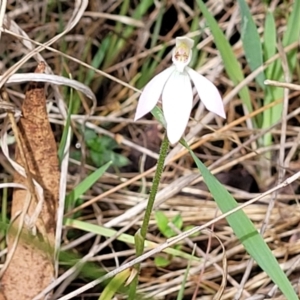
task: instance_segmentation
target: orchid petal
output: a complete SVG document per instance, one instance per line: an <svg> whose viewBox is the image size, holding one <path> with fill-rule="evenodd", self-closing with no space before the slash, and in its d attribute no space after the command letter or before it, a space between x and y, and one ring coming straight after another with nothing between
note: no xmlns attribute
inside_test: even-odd
<svg viewBox="0 0 300 300"><path fill-rule="evenodd" d="M188 67L185 68L185 69L189 75L195 86L199 96L204 105L207 109L208 110L224 118L226 118L223 102L219 92L215 85L210 81L192 69Z"/></svg>
<svg viewBox="0 0 300 300"><path fill-rule="evenodd" d="M145 86L139 99L137 108L134 120L136 121L145 115L153 109L157 103L161 95L164 88L165 84L175 68L173 65L157 75Z"/></svg>
<svg viewBox="0 0 300 300"><path fill-rule="evenodd" d="M167 81L163 90L162 97L162 106L164 115L167 125L167 135L169 140L172 145L179 141L183 134L187 125L190 115L192 108L193 98L191 82L188 74L184 72L182 73L175 70Z"/></svg>

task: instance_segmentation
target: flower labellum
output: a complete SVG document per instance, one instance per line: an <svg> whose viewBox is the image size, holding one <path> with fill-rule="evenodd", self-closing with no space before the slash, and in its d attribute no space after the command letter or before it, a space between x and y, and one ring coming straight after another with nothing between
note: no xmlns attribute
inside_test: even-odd
<svg viewBox="0 0 300 300"><path fill-rule="evenodd" d="M176 44L172 57L173 65L157 75L147 84L143 90L139 100L134 120L138 120L153 109L161 97L162 101L162 107L167 126L167 135L171 144L177 143L182 136L188 123L193 103L193 95L191 81L192 81L200 98L207 110L211 111L224 118L225 114L223 103L220 95L214 84L188 66L192 57L192 48L195 42L191 39L186 37L177 37Z"/></svg>

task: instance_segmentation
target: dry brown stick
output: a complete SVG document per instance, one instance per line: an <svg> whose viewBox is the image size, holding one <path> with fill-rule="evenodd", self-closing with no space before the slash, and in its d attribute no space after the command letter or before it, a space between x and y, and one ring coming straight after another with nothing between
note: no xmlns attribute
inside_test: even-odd
<svg viewBox="0 0 300 300"><path fill-rule="evenodd" d="M2 278L2 290L7 300L15 299L24 300L31 299L47 286L54 279L53 247L55 227L56 212L59 190L59 180L60 176L56 142L48 120L44 84L36 83L31 83L25 97L22 107L22 117L15 132L17 144L22 146L16 148L15 162L8 158L15 168L14 181L25 186L27 192L19 188L14 189L11 213L14 225L9 231L8 248L12 258ZM40 63L35 72L39 73L44 71L45 65ZM16 238L16 228L21 228L20 238ZM40 231L38 235L30 230L36 228ZM21 289L16 288L16 281Z"/></svg>
<svg viewBox="0 0 300 300"><path fill-rule="evenodd" d="M14 220L20 216L20 220L13 245L7 256L5 263L0 272L0 277L1 279L6 270L13 256L17 246L21 233L23 227L25 222L26 215L30 206L32 197L37 205L38 203L38 198L35 191L34 184L25 155L21 140L19 135L19 131L16 122L14 113L19 112L14 105L10 103L8 95L4 87L1 91L1 96L3 100L1 100L1 108L6 111L16 140L17 145L19 148L21 160L25 170L29 193L26 197L23 205L23 209L21 213L13 217L11 224L15 221ZM38 219L36 221L36 226L43 236L45 240L48 240L46 233L45 226L42 219L38 215ZM30 222L30 226L32 226L32 222ZM5 130L5 128L2 129Z"/></svg>
<svg viewBox="0 0 300 300"><path fill-rule="evenodd" d="M35 202L37 206L39 202L34 185L34 182L30 172L26 157L25 156L24 150L17 125L15 119L15 118L12 112L8 111L8 117L12 127L18 148L19 148L21 160L25 171L28 184L28 189L34 202ZM38 218L36 221L36 225L38 229L42 235L45 240L48 240L46 232L45 226L41 217L38 216ZM1 95L5 102L9 103L9 98L7 93L3 88L1 94Z"/></svg>

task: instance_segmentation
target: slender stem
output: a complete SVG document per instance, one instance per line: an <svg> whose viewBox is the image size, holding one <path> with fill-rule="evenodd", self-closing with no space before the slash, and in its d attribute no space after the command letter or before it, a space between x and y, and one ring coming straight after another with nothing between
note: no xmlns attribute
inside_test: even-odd
<svg viewBox="0 0 300 300"><path fill-rule="evenodd" d="M137 257L142 255L144 251L144 246L150 220L151 215L155 200L159 185L161 177L164 167L165 158L166 158L169 146L169 140L165 137L161 145L160 151L154 178L153 179L152 186L149 197L144 217L141 228L136 234L135 239L136 237L136 255ZM138 264L134 267L137 273L134 278L130 285L128 300L136 300L136 291L138 283L138 277L140 269L140 264Z"/></svg>
<svg viewBox="0 0 300 300"><path fill-rule="evenodd" d="M168 151L169 143L167 138L164 138L163 142L162 143L158 160L155 175L153 179L152 186L149 197L141 229L141 236L145 241L148 228L148 227L150 220L151 214L155 200L159 185L162 173L163 172L165 159ZM143 254L144 246L141 253L137 253L137 255L141 255Z"/></svg>

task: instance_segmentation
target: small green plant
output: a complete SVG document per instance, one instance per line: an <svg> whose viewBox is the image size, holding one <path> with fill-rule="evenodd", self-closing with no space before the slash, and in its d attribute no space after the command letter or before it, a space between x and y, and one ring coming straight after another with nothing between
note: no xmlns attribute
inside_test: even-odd
<svg viewBox="0 0 300 300"><path fill-rule="evenodd" d="M161 211L157 211L156 213L155 211L155 217L157 224L158 227L160 231L166 238L170 238L175 236L177 233L169 226L169 222L170 222L167 216ZM174 226L180 230L181 230L183 225L183 221L181 216L182 215L178 214L171 220L171 222Z"/></svg>
<svg viewBox="0 0 300 300"><path fill-rule="evenodd" d="M162 234L167 238L175 237L176 233L169 225L169 221L170 222L167 216L161 211L157 211L156 213L155 211L155 217L158 228L161 234ZM165 267L169 265L171 263L172 257L173 256L169 255L165 256L159 255L155 257L155 265L158 267ZM171 222L174 226L180 230L182 229L183 223L182 218L180 214L177 214L171 221ZM176 245L175 248L179 250L178 247L180 247L180 245Z"/></svg>
<svg viewBox="0 0 300 300"><path fill-rule="evenodd" d="M92 130L86 129L84 136L86 145L88 150L87 157L87 162L92 164L97 168L105 164L110 161L112 162L112 167L116 168L120 168L129 165L130 161L124 156L116 152L119 147L118 143L113 139L107 136L99 136ZM72 156L77 159L79 159L81 154L79 151L75 151Z"/></svg>
<svg viewBox="0 0 300 300"><path fill-rule="evenodd" d="M155 217L158 228L161 234L165 236L166 238L170 238L176 236L177 234L169 225L170 223L179 230L181 231L185 231L191 228L189 227L191 226L185 227L183 227L183 221L182 216L178 213L170 222L169 220L165 213L161 211L156 211L155 213ZM155 257L155 265L158 267L165 267L167 266L171 263L173 255L168 254L166 258L166 254L165 256L159 255ZM173 248L177 250L181 250L181 245L175 245Z"/></svg>

